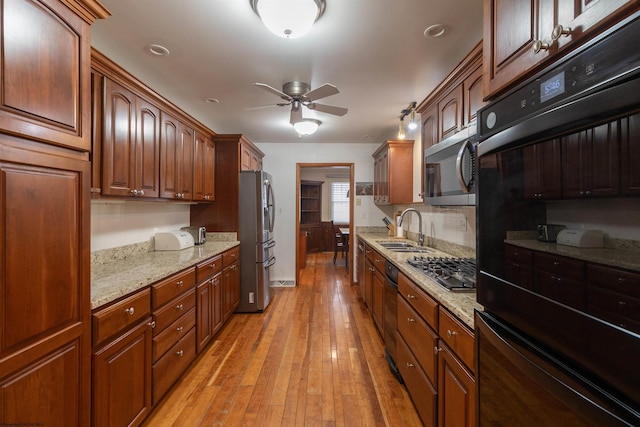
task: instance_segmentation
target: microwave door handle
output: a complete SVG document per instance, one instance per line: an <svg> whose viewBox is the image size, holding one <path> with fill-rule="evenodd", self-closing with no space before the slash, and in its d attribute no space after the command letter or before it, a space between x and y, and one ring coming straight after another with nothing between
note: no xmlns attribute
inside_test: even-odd
<svg viewBox="0 0 640 427"><path fill-rule="evenodd" d="M457 178L460 185L464 193L469 193L469 186L464 180L462 168L464 154L467 149L471 152L472 144L468 138L462 145L458 153L456 161L456 168Z"/></svg>

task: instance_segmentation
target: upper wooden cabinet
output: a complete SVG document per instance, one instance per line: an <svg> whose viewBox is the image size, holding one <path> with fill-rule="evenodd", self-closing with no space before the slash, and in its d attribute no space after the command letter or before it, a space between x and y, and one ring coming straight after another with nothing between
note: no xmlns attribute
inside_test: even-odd
<svg viewBox="0 0 640 427"><path fill-rule="evenodd" d="M196 131L194 134L194 156L193 179L193 200L198 201L213 201L215 198L215 146L213 141L208 136L204 135L200 132Z"/></svg>
<svg viewBox="0 0 640 427"><path fill-rule="evenodd" d="M194 133L193 129L168 113L162 112L161 119L160 196L164 198L183 200L192 200L193 170Z"/></svg>
<svg viewBox="0 0 640 427"><path fill-rule="evenodd" d="M131 91L108 78L103 78L105 96L103 108L104 118L102 125L104 132L101 149L102 159L102 194L113 196L128 196L154 198L159 197L160 110Z"/></svg>
<svg viewBox="0 0 640 427"><path fill-rule="evenodd" d="M413 152L414 140L389 140L384 143L373 153L374 161L374 203L380 205L412 203L413 185Z"/></svg>
<svg viewBox="0 0 640 427"><path fill-rule="evenodd" d="M638 8L638 0L598 0L584 1L562 0L484 0L484 35L483 39L484 97L489 99L532 74L543 66L565 54Z"/></svg>
<svg viewBox="0 0 640 427"><path fill-rule="evenodd" d="M0 128L4 132L82 151L91 151L90 90L90 23L97 17L106 17L107 12L99 7L96 16L87 15L82 17L64 3L77 8L85 7L74 1L64 2L53 0L8 0L0 4L2 20L1 33L2 51L0 81Z"/></svg>
<svg viewBox="0 0 640 427"><path fill-rule="evenodd" d="M204 226L208 229L220 231L238 231L239 221L239 191L240 171L245 170L258 170L262 168L262 160L264 153L260 150L245 136L241 134L217 134L212 138L215 145L215 202L210 204L201 203L191 206L190 221L192 225Z"/></svg>

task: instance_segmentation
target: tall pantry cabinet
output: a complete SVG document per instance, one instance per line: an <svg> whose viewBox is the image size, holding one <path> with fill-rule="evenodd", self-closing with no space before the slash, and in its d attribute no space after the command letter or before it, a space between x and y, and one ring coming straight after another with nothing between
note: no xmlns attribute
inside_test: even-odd
<svg viewBox="0 0 640 427"><path fill-rule="evenodd" d="M86 426L90 424L90 213L90 163L91 131L90 108L90 25L96 18L106 18L109 12L97 2L92 0L5 0L0 3L2 22L0 35L3 49L0 77L0 261L0 396L0 425Z"/></svg>

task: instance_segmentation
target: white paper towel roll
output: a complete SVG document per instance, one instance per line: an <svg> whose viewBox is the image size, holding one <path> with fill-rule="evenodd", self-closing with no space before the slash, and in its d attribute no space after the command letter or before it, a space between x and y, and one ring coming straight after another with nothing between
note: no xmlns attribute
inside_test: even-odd
<svg viewBox="0 0 640 427"><path fill-rule="evenodd" d="M397 226L396 229L396 237L404 237L403 227L401 226Z"/></svg>

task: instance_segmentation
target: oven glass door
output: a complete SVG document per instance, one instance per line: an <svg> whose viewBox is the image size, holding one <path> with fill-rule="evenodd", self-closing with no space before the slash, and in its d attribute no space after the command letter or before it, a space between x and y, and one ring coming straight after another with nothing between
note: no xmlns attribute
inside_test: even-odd
<svg viewBox="0 0 640 427"><path fill-rule="evenodd" d="M638 425L640 419L625 407L603 395L594 387L547 354L531 342L500 322L485 313L476 312L477 380L479 419L479 426L543 426L547 427L626 426Z"/></svg>

